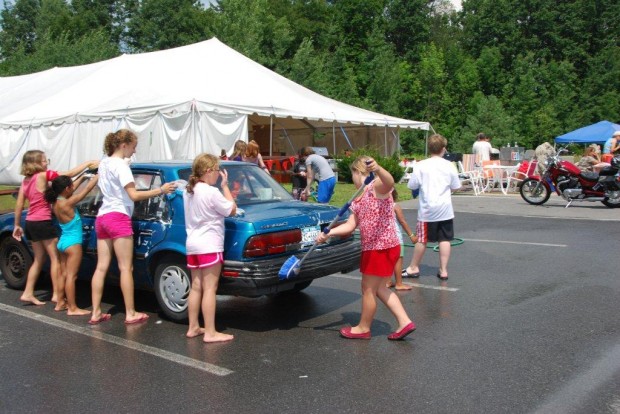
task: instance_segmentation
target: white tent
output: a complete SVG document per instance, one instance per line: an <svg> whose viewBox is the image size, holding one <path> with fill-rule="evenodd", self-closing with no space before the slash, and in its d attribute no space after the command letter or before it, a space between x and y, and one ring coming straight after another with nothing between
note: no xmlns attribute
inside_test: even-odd
<svg viewBox="0 0 620 414"><path fill-rule="evenodd" d="M163 51L123 56L89 65L53 69L33 74L0 79L0 183L13 184L20 182L19 169L23 153L30 149L42 149L51 160L51 168L59 170L67 169L87 159L101 158L104 135L120 128L129 128L137 132L140 138L136 156L138 160L171 159L175 158L188 159L203 151L218 154L224 148L229 154L236 140L255 139L269 155L290 155L298 148L305 145L326 146L335 154L345 148L370 145L387 153L394 153L398 145L398 131L402 128L430 129L428 123L401 119L362 109L327 98L297 84L258 64L213 38L207 41Z"/></svg>

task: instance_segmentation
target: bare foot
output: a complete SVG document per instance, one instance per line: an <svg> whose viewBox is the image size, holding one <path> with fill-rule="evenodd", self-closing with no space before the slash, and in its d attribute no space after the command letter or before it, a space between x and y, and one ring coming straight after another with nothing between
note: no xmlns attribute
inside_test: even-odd
<svg viewBox="0 0 620 414"><path fill-rule="evenodd" d="M36 297L32 296L27 296L23 295L20 297L20 301L33 304L34 305L40 306L45 304L45 302L43 302L37 299Z"/></svg>
<svg viewBox="0 0 620 414"><path fill-rule="evenodd" d="M200 328L188 330L187 334L186 332L186 337L189 338L193 338L202 335L204 335L205 332L204 328L198 327Z"/></svg>
<svg viewBox="0 0 620 414"><path fill-rule="evenodd" d="M57 296L55 295L53 295L51 301L51 302L56 303L58 302Z"/></svg>
<svg viewBox="0 0 620 414"><path fill-rule="evenodd" d="M64 300L62 301L57 303L54 309L54 311L58 312L68 310L68 308L67 304Z"/></svg>
<svg viewBox="0 0 620 414"><path fill-rule="evenodd" d="M412 290L412 286L405 284L397 284L395 287L395 289L400 291L407 290Z"/></svg>
<svg viewBox="0 0 620 414"><path fill-rule="evenodd" d="M391 281L390 281L386 283L386 288L390 288L394 287L394 283Z"/></svg>
<svg viewBox="0 0 620 414"><path fill-rule="evenodd" d="M233 340L234 336L232 335L216 332L215 334L211 335L204 334L203 340L205 343L224 342Z"/></svg>
<svg viewBox="0 0 620 414"><path fill-rule="evenodd" d="M87 315L91 313L90 311L76 307L72 311L71 309L67 309L67 315L70 316L78 316Z"/></svg>

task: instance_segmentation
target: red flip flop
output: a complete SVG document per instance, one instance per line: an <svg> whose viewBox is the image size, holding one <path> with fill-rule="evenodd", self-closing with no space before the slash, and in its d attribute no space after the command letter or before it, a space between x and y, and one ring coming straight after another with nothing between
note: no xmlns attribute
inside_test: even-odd
<svg viewBox="0 0 620 414"><path fill-rule="evenodd" d="M103 313L98 319L94 320L89 320L88 323L90 325L97 325L101 323L102 322L107 321L111 319L111 314L105 313Z"/></svg>
<svg viewBox="0 0 620 414"><path fill-rule="evenodd" d="M149 319L149 315L145 314L139 318L131 321L129 321L125 320L124 324L128 325L140 323L147 321Z"/></svg>

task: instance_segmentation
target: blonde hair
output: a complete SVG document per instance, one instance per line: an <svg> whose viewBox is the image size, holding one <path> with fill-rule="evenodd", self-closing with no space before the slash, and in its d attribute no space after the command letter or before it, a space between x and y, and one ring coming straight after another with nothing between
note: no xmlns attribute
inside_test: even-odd
<svg viewBox="0 0 620 414"><path fill-rule="evenodd" d="M137 141L137 135L133 131L126 129L121 129L115 132L107 134L104 143L104 153L110 157L122 144L129 144Z"/></svg>
<svg viewBox="0 0 620 414"><path fill-rule="evenodd" d="M367 170L367 166L366 162L370 160L371 160L370 156L362 155L358 157L351 163L350 168L351 172L358 171L361 175L366 176L370 173Z"/></svg>
<svg viewBox="0 0 620 414"><path fill-rule="evenodd" d="M248 142L245 152L245 157L250 158L255 158L258 156L260 147L259 146L254 140L252 140Z"/></svg>
<svg viewBox="0 0 620 414"><path fill-rule="evenodd" d="M588 156L592 154L599 154L600 152L600 147L596 144L590 144L586 149L584 153L585 156Z"/></svg>
<svg viewBox="0 0 620 414"><path fill-rule="evenodd" d="M42 162L45 156L45 152L38 150L30 150L23 154L21 169L20 174L26 177L30 177L39 172L46 171L42 164Z"/></svg>
<svg viewBox="0 0 620 414"><path fill-rule="evenodd" d="M197 156L194 160L192 164L192 171L189 177L188 183L186 189L189 194L193 194L193 189L195 185L199 182L201 177L207 172L216 168L219 164L219 158L211 154L206 153L202 153Z"/></svg>
<svg viewBox="0 0 620 414"><path fill-rule="evenodd" d="M244 155L246 151L247 144L243 141L241 140L237 140L234 145L233 152L230 157L231 159L237 156L244 156Z"/></svg>
<svg viewBox="0 0 620 414"><path fill-rule="evenodd" d="M429 151L432 155L436 155L440 154L443 149L447 147L447 139L439 134L434 134L429 137L428 141L428 145Z"/></svg>

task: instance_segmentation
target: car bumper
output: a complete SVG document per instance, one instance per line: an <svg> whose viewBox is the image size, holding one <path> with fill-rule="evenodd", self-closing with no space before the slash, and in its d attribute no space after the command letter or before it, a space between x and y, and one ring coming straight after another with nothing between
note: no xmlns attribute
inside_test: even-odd
<svg viewBox="0 0 620 414"><path fill-rule="evenodd" d="M290 257L281 257L273 259L252 261L252 262L225 261L223 268L223 274L219 282L218 294L226 295L257 296L276 293L294 289L297 284L339 272L347 272L359 268L361 249L359 239L340 244L327 246L323 248L317 247L304 261L297 276L286 280L280 280L278 274L283 264ZM301 259L303 253L296 256Z"/></svg>

